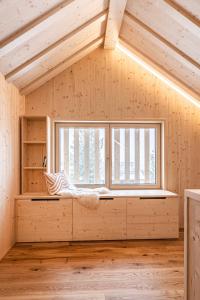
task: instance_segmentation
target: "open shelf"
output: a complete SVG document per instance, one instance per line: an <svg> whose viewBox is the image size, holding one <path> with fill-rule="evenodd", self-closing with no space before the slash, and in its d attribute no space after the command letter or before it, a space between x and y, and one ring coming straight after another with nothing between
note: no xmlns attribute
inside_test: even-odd
<svg viewBox="0 0 200 300"><path fill-rule="evenodd" d="M24 116L21 120L21 193L43 193L47 192L46 187L44 175L44 171L49 171L50 166L49 165L50 141L49 143L50 135L50 121L49 117L43 116L44 117ZM45 167L42 167L44 163Z"/></svg>

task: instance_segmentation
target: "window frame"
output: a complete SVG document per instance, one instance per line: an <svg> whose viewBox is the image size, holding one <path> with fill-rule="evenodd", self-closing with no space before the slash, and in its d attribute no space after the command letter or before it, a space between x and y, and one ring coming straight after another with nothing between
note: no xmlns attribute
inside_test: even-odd
<svg viewBox="0 0 200 300"><path fill-rule="evenodd" d="M59 170L59 159L60 161L59 152L59 129L62 128L70 128L68 127L76 128L80 127L87 128L87 127L91 128L105 128L105 184L74 184L78 187L86 187L91 188L104 187L109 185L109 175L107 166L107 162L109 158L109 126L107 123L87 122L56 122L55 125L55 138L54 140L56 141L55 146L55 171L58 172Z"/></svg>
<svg viewBox="0 0 200 300"><path fill-rule="evenodd" d="M109 156L110 160L110 169L111 175L109 178L109 188L113 189L132 189L130 190L139 189L157 189L161 188L161 182L162 184L161 177L161 171L162 167L161 162L162 155L161 154L162 144L161 139L162 127L162 123L160 122L148 122L140 121L142 122L122 123L114 123L110 124L110 148L109 146L110 154ZM122 184L124 185L117 184L113 184L112 181L112 132L112 128L153 128L157 129L156 140L156 184L138 184L140 185L134 184Z"/></svg>
<svg viewBox="0 0 200 300"><path fill-rule="evenodd" d="M102 121L54 121L54 137L53 141L54 145L54 171L59 171L59 129L65 127L90 127L105 128L105 184L76 184L76 186L81 187L85 187L92 188L105 186L112 190L121 189L133 190L140 189L160 189L164 188L164 176L165 172L164 168L165 164L164 157L164 142L165 138L164 129L164 124L163 120L153 120L149 121L143 120L139 120L135 121L118 121L110 121L106 122ZM126 185L112 184L112 129L117 127L122 128L157 128L156 151L156 184L135 185L131 184Z"/></svg>

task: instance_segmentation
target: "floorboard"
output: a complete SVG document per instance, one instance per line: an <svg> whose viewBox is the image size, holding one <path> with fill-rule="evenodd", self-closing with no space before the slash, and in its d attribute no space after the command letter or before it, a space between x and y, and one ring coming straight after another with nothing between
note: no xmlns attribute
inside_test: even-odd
<svg viewBox="0 0 200 300"><path fill-rule="evenodd" d="M183 300L183 240L178 240L135 241L89 242L30 243L16 244L8 253L0 263L0 299L18 300L41 300L45 299L68 300Z"/></svg>

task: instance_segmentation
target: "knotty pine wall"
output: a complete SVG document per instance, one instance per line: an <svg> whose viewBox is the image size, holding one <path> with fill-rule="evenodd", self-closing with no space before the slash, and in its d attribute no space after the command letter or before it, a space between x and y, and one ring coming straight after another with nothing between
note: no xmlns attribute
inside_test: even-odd
<svg viewBox="0 0 200 300"><path fill-rule="evenodd" d="M125 121L139 119L162 119L166 120L166 126L165 130L166 134L166 158L165 162L166 166L166 188L180 195L180 225L183 226L183 192L185 188L200 188L200 110L172 90L159 80L132 61L118 50L113 51L98 49L91 54L72 66L26 97L26 114L33 115L48 115L55 119L72 120L116 120Z"/></svg>
<svg viewBox="0 0 200 300"><path fill-rule="evenodd" d="M12 85L7 83L2 75L0 73L0 161L0 210L0 260L3 256L14 243L14 197L19 191L19 166L20 162L19 157L19 116L24 113L24 97L20 96L18 90Z"/></svg>

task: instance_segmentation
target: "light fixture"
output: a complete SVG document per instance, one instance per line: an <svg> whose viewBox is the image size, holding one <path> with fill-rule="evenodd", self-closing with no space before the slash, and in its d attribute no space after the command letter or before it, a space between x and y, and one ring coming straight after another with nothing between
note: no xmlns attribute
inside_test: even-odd
<svg viewBox="0 0 200 300"><path fill-rule="evenodd" d="M161 80L170 87L185 98L193 104L199 108L200 108L200 101L188 93L183 89L176 84L171 80L170 80L161 73L154 68L143 60L133 52L124 46L119 42L117 45L117 48L124 53L134 61L144 68L146 70Z"/></svg>

